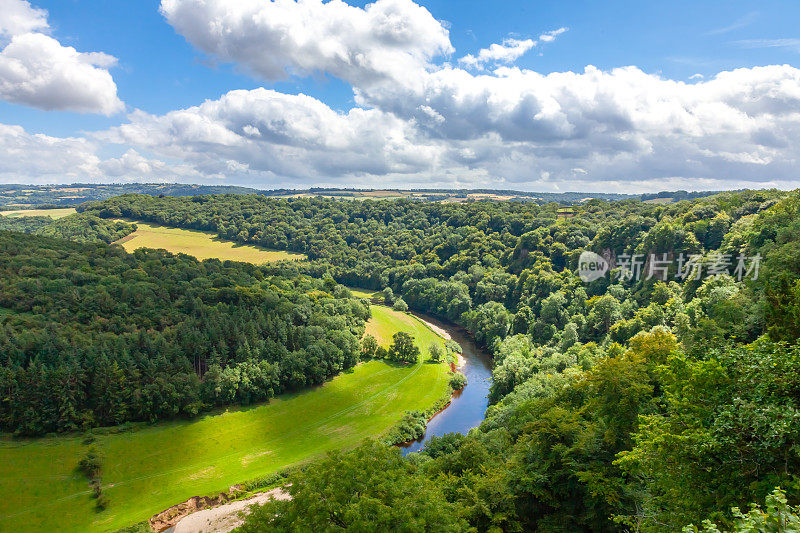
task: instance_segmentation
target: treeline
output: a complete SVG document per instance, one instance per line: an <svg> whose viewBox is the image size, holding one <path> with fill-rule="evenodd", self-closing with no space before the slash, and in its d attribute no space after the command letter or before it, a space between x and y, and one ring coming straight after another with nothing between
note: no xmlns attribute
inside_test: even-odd
<svg viewBox="0 0 800 533"><path fill-rule="evenodd" d="M23 205L33 206L37 209L62 208L77 205L87 201L97 201L127 193L174 196L189 196L199 194L221 194L228 193L239 194L268 193L272 191L258 191L249 187L218 185L200 185L176 183L121 183L117 184L83 183L60 185L0 184L0 206L6 206L10 209ZM290 194L295 191L286 191Z"/></svg>
<svg viewBox="0 0 800 533"><path fill-rule="evenodd" d="M301 276L290 278L270 276L251 264L212 260L200 262L191 257L147 249L128 254L122 248L103 244L81 244L46 237L0 232L0 385L0 428L26 435L82 429L95 426L194 415L213 406L265 400L277 393L319 383L356 363L368 308L331 279L317 280Z"/></svg>
<svg viewBox="0 0 800 533"><path fill-rule="evenodd" d="M429 277L444 278L467 273L471 266L503 270L518 274L541 258L547 258L556 270L561 270L590 244L602 227L629 227L621 237L634 239L659 221L677 220L686 225L699 245L714 244L715 230L725 231L743 216L753 214L780 195L778 191L756 191L666 205L654 205L636 201L608 202L595 199L573 209L574 217L561 219L558 204L537 205L514 202L484 202L468 204L429 204L407 200L347 202L320 198L278 199L252 195L232 195L156 198L151 196L128 194L100 202L90 202L79 206L79 210L107 218L124 216L140 220L193 229L216 231L220 237L239 242L304 253L312 259L335 265L340 280L368 288L378 289L395 283L390 268L415 269L417 278L422 267ZM711 220L721 212L720 226L708 227Z"/></svg>
<svg viewBox="0 0 800 533"><path fill-rule="evenodd" d="M126 222L103 219L89 214L74 214L55 220L47 216L27 216L7 217L0 215L0 231L10 231L28 233L66 239L81 242L98 242L111 243L124 237L136 231L136 225Z"/></svg>
<svg viewBox="0 0 800 533"><path fill-rule="evenodd" d="M559 218L559 207L503 202L467 204L426 204L412 201L346 202L316 198L284 200L255 196L200 196L189 198L156 198L131 194L83 207L85 212L107 217L125 216L174 226L217 231L222 238L305 253L315 261L281 267L283 272L329 273L341 283L375 289L390 287L413 308L464 324L489 347L510 333L528 333L537 344L555 346L609 339L622 343L642 329L660 324L678 328L687 345L702 341L699 337L753 340L765 329L767 320L786 321L786 316L774 316L769 299L777 296L762 289L779 281L765 279L778 269L762 265L763 276L752 285L734 279L736 260L740 254L758 255L761 245L750 246L757 218L761 222L785 193L774 191L750 191L667 205L653 205L635 201L607 202L596 200L574 209L572 218ZM641 265L639 281L607 276L587 286L575 274L578 256L586 248L606 255L615 267L623 254L672 258L662 284L657 276L646 281L647 264ZM700 255L708 265L718 253L729 257L728 277L684 281L676 275L679 255ZM738 313L742 320L718 320L724 313Z"/></svg>

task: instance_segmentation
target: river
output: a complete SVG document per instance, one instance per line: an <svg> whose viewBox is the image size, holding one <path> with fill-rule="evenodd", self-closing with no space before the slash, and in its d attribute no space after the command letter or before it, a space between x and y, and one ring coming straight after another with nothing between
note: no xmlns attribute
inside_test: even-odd
<svg viewBox="0 0 800 533"><path fill-rule="evenodd" d="M448 323L445 323L424 315L423 319L447 331L455 342L461 346L465 363L462 372L467 376L467 385L460 391L455 392L448 407L438 413L429 421L425 435L422 439L410 443L403 446L403 455L421 450L427 440L434 436L440 436L447 433L455 432L466 434L471 428L476 427L483 421L488 402L488 394L492 381L491 362L487 353L475 344L471 337L461 328Z"/></svg>

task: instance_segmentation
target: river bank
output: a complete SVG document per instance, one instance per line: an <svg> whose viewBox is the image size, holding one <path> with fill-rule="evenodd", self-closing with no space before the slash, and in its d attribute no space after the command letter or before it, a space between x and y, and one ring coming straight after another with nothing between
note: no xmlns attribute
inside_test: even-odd
<svg viewBox="0 0 800 533"><path fill-rule="evenodd" d="M453 393L450 404L444 409L435 414L429 421L425 435L422 439L401 446L404 455L419 451L430 438L452 432L465 433L483 421L488 402L488 395L491 384L491 361L488 353L478 346L465 330L458 326L444 322L420 313L413 314L441 335L458 343L462 350L458 357L458 370L464 373L467 378L467 385L462 389Z"/></svg>

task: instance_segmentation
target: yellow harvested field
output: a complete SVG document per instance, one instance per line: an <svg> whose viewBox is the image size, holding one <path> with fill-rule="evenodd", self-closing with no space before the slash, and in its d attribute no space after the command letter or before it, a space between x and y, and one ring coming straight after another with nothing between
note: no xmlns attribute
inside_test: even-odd
<svg viewBox="0 0 800 533"><path fill-rule="evenodd" d="M21 209L5 211L1 211L0 215L9 217L30 216L48 216L54 219L58 219L75 213L77 211L73 208L63 208L61 209L37 209L21 210Z"/></svg>
<svg viewBox="0 0 800 533"><path fill-rule="evenodd" d="M221 239L211 232L181 229L136 221L128 221L137 224L137 231L115 242L121 245L129 252L142 248L164 249L173 253L182 253L193 256L201 260L211 258L247 262L258 264L283 260L300 260L305 259L304 255L283 251L278 251L250 245L243 245Z"/></svg>

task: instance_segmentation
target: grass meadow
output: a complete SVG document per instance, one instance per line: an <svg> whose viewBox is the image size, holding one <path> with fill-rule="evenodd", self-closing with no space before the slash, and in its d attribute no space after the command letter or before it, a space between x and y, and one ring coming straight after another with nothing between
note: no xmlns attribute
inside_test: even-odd
<svg viewBox="0 0 800 533"><path fill-rule="evenodd" d="M18 210L0 211L0 215L9 217L32 216L48 216L55 220L75 213L77 211L73 208L64 208L62 209L42 209Z"/></svg>
<svg viewBox="0 0 800 533"><path fill-rule="evenodd" d="M138 230L115 243L122 245L129 253L139 248L145 248L164 249L171 252L191 255L201 260L210 258L239 261L260 264L287 259L292 260L304 259L304 255L283 251L278 251L250 245L243 245L221 239L212 232L197 231L170 227L130 220L137 225Z"/></svg>

